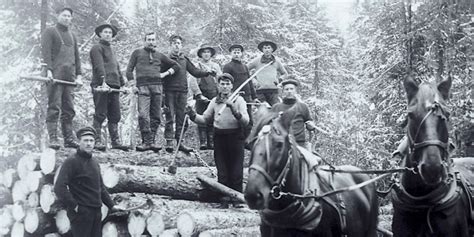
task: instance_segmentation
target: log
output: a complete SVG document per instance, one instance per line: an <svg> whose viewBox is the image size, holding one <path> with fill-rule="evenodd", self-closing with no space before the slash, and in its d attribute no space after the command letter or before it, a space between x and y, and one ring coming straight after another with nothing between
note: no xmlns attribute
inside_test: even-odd
<svg viewBox="0 0 474 237"><path fill-rule="evenodd" d="M0 209L0 228L3 229L8 229L9 232L11 226L13 225L15 221L12 214L12 205L8 205Z"/></svg>
<svg viewBox="0 0 474 237"><path fill-rule="evenodd" d="M65 209L58 211L55 216L55 222L58 233L62 235L66 233L70 230L70 222Z"/></svg>
<svg viewBox="0 0 474 237"><path fill-rule="evenodd" d="M198 174L197 179L204 183L204 184L221 193L229 197L242 203L245 203L244 195L243 194L224 185L217 182L216 180L203 175L199 175Z"/></svg>
<svg viewBox="0 0 474 237"><path fill-rule="evenodd" d="M260 236L260 230L259 226L254 226L252 227L234 228L218 229L208 230L200 233L198 237L211 237L232 236Z"/></svg>
<svg viewBox="0 0 474 237"><path fill-rule="evenodd" d="M41 183L41 187L46 182L43 177L43 175L41 171L30 171L26 176L24 180L28 190L28 192L36 192L39 188Z"/></svg>
<svg viewBox="0 0 474 237"><path fill-rule="evenodd" d="M29 208L35 208L39 206L39 197L38 193L34 192L33 192L29 194L27 198L26 205Z"/></svg>
<svg viewBox="0 0 474 237"><path fill-rule="evenodd" d="M25 230L28 233L33 234L36 236L42 236L48 233L54 232L55 230L55 223L53 219L53 215L49 214L45 214L39 207L34 207L36 208L31 208L26 210L26 215L24 220L24 224Z"/></svg>
<svg viewBox="0 0 474 237"><path fill-rule="evenodd" d="M218 208L221 206L216 203L209 203L193 201L183 200L173 200L164 198L158 195L152 195L140 193L130 194L132 193L120 193L111 195L119 207L126 208L132 207L144 202L148 199L152 200L154 205L152 213L154 212L158 212L161 214L164 224L164 228L167 229L176 228L176 219L181 211L184 209L209 209Z"/></svg>
<svg viewBox="0 0 474 237"><path fill-rule="evenodd" d="M115 223L115 222L110 221L106 223L105 223L102 228L102 235L105 237L126 237L130 236L126 225L120 224Z"/></svg>
<svg viewBox="0 0 474 237"><path fill-rule="evenodd" d="M20 201L25 202L29 193L30 193L26 184L25 181L20 179L21 180L17 180L13 186L12 191L12 196L13 202L17 202Z"/></svg>
<svg viewBox="0 0 474 237"><path fill-rule="evenodd" d="M156 237L161 235L165 229L165 224L163 218L163 217L159 211L157 211L153 210L150 214L146 220L146 228L148 232L152 237Z"/></svg>
<svg viewBox="0 0 474 237"><path fill-rule="evenodd" d="M12 194L8 188L4 186L0 186L0 208L4 207L6 205L13 204Z"/></svg>
<svg viewBox="0 0 474 237"><path fill-rule="evenodd" d="M18 221L14 223L11 230L11 236L18 237L23 237L25 233L24 226L24 224Z"/></svg>
<svg viewBox="0 0 474 237"><path fill-rule="evenodd" d="M238 227L236 228L256 226L260 224L260 217L258 212L247 209L224 209L194 210L186 209L177 217L177 228L179 233L183 236L197 236L201 232L212 229Z"/></svg>
<svg viewBox="0 0 474 237"><path fill-rule="evenodd" d="M179 232L178 234L178 229L174 228L172 229L168 229L164 230L162 234L161 233L160 237L180 237Z"/></svg>
<svg viewBox="0 0 474 237"><path fill-rule="evenodd" d="M11 168L12 169L7 169L3 174L3 183L7 188L11 188L14 183L18 180L19 180L19 178L18 174L16 170Z"/></svg>
<svg viewBox="0 0 474 237"><path fill-rule="evenodd" d="M135 210L131 212L130 212L127 223L127 226L129 234L133 237L139 237L145 232L147 215L149 213L146 213L140 210Z"/></svg>
<svg viewBox="0 0 474 237"><path fill-rule="evenodd" d="M177 174L173 175L167 172L167 167L148 167L142 166L120 165L108 166L110 165L101 165L101 170L105 170L111 167L119 174L119 181L116 186L108 190L112 193L123 192L135 192L165 195L178 199L195 200L212 200L214 193L204 187L196 178L197 174L208 175L211 173L207 168L201 167L179 168ZM105 181L106 177L103 178Z"/></svg>
<svg viewBox="0 0 474 237"><path fill-rule="evenodd" d="M19 222L23 220L25 216L25 212L24 208L23 203L22 201L19 201L12 205L11 212L14 219L14 220Z"/></svg>
<svg viewBox="0 0 474 237"><path fill-rule="evenodd" d="M54 149L48 148L41 153L40 158L40 168L44 175L49 174L53 172L55 170L56 166L56 152Z"/></svg>
<svg viewBox="0 0 474 237"><path fill-rule="evenodd" d="M39 168L38 164L40 159L40 155L36 153L29 153L20 158L17 164L17 171L20 178L21 179L25 179L28 174L28 173L37 169L37 166L39 170Z"/></svg>
<svg viewBox="0 0 474 237"><path fill-rule="evenodd" d="M41 188L39 200L41 209L46 213L49 213L51 210L52 205L56 202L56 197L53 190L53 186L48 184L46 185L45 185Z"/></svg>

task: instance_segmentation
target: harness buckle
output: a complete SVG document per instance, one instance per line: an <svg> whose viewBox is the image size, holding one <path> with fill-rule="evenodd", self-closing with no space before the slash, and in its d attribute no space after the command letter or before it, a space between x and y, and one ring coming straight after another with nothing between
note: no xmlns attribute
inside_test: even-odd
<svg viewBox="0 0 474 237"><path fill-rule="evenodd" d="M270 192L271 195L273 199L277 200L281 198L282 196L280 187L276 186L273 186Z"/></svg>

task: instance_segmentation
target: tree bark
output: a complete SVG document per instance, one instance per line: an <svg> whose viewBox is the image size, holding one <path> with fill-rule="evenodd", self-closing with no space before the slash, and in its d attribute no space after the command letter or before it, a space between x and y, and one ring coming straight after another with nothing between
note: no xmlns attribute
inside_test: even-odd
<svg viewBox="0 0 474 237"><path fill-rule="evenodd" d="M223 209L217 210L213 209L205 210L194 210L186 209L177 217L177 228L179 233L183 236L195 236L204 231L212 229L225 228L229 228L233 227L238 228L260 225L260 217L257 212L246 209Z"/></svg>
<svg viewBox="0 0 474 237"><path fill-rule="evenodd" d="M210 237L231 236L260 236L260 230L259 226L254 226L252 227L234 228L218 229L208 230L200 233L198 237Z"/></svg>
<svg viewBox="0 0 474 237"><path fill-rule="evenodd" d="M245 203L244 195L243 194L224 185L217 182L216 180L203 175L198 175L197 178L206 185L219 192L223 194L232 198L233 199L238 201L242 203Z"/></svg>

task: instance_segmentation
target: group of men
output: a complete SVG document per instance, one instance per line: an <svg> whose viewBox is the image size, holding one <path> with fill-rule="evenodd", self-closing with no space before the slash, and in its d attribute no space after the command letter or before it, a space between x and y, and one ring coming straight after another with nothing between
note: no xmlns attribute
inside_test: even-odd
<svg viewBox="0 0 474 237"><path fill-rule="evenodd" d="M78 144L72 130L72 121L75 115L73 100L73 87L60 83L48 83L48 95L47 124L50 148L60 149L57 133L58 121L60 117L65 147L77 148L76 152L67 159L59 173L55 188L58 198L65 203L72 223L73 236L100 236L100 206L102 202L115 211L114 205L103 185L97 160L92 156L92 149L105 150L101 134L103 122L107 119L112 149L128 150L129 148L120 142L118 127L121 118L120 105L120 92L123 88L133 87L133 91L138 94L138 121L143 143L136 147L137 151L158 151L163 148L155 142L163 111L166 119L164 137L166 141L165 150L171 153L175 148L185 152L193 151L182 142L182 131L187 130L186 117L198 124L198 131L201 150L207 149L214 150L214 157L218 173L218 181L223 184L242 193L243 170L245 139L250 132L252 125L252 115L251 104L267 103L275 111L282 111L295 107L299 112L295 118L292 128L298 143L304 146L306 142L305 130L315 130L308 107L297 98L298 80L286 79L287 72L279 59L273 55L278 46L272 41L262 41L257 48L264 53L247 64L243 63L244 46L237 44L230 46L229 51L233 59L222 67L211 60L216 55L216 48L204 43L197 52L199 59L197 66L182 52L184 39L176 34L169 38L171 51L168 55L158 52L156 48L156 34L152 32L144 34L144 46L133 51L126 70L126 78L122 75L118 61L111 42L118 32L117 28L110 24L103 24L95 28L95 33L99 38L99 42L90 49L90 59L92 67L92 79L91 84L95 110L92 126L80 129L77 133ZM42 37L42 54L45 65L44 76L56 79L82 84L82 74L77 39L71 32L70 28L73 12L72 8L62 8L57 13L57 25L46 29ZM187 105L189 89L196 101L195 109ZM231 96L235 89L243 85L237 96ZM248 80L253 70L258 71L253 80ZM283 102L279 98L279 90L282 90ZM194 78L188 77L188 71Z"/></svg>

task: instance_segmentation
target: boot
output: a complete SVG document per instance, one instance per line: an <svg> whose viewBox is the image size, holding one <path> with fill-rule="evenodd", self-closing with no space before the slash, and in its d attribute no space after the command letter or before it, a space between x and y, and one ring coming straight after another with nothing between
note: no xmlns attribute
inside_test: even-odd
<svg viewBox="0 0 474 237"><path fill-rule="evenodd" d="M207 131L207 149L212 150L214 150L214 132L212 128L208 128Z"/></svg>
<svg viewBox="0 0 474 237"><path fill-rule="evenodd" d="M78 148L79 146L79 145L75 140L72 129L72 123L70 122L63 122L62 125L62 130L64 141L64 147L67 148Z"/></svg>
<svg viewBox="0 0 474 237"><path fill-rule="evenodd" d="M200 145L199 149L201 150L205 150L209 148L208 147L206 144L206 129L202 127L198 127L198 131L199 137Z"/></svg>
<svg viewBox="0 0 474 237"><path fill-rule="evenodd" d="M152 150L151 145L151 139L150 132L141 132L142 136L142 144L137 146L136 149L136 151L140 151L141 152L145 151Z"/></svg>
<svg viewBox="0 0 474 237"><path fill-rule="evenodd" d="M179 148L178 146L178 150L186 153L190 153L191 152L195 150L191 148L186 146L183 144L184 140L184 138L181 142Z"/></svg>
<svg viewBox="0 0 474 237"><path fill-rule="evenodd" d="M57 123L47 123L47 128L49 136L49 147L56 150L60 149L60 146L59 141L57 135Z"/></svg>
<svg viewBox="0 0 474 237"><path fill-rule="evenodd" d="M102 129L101 122L98 121L94 119L93 123L93 127L96 131L96 133L95 144L94 149L101 151L105 151L106 150L106 146L103 144L102 139L101 133Z"/></svg>
<svg viewBox="0 0 474 237"><path fill-rule="evenodd" d="M156 144L155 141L156 134L157 130L158 127L152 127L151 130L151 135L150 140L151 150L153 150L155 152L159 152L162 148L161 146Z"/></svg>
<svg viewBox="0 0 474 237"><path fill-rule="evenodd" d="M167 153L168 152L170 153L174 151L174 144L173 140L171 140L167 139L166 141L166 145L165 149Z"/></svg>
<svg viewBox="0 0 474 237"><path fill-rule="evenodd" d="M126 151L130 150L129 149L129 147L121 144L119 137L118 126L118 124L116 123L108 123L108 127L111 140L111 143L112 149L116 149Z"/></svg>

